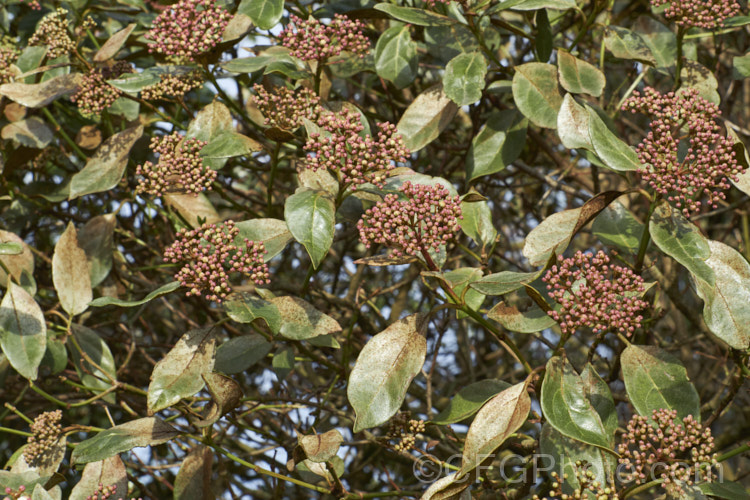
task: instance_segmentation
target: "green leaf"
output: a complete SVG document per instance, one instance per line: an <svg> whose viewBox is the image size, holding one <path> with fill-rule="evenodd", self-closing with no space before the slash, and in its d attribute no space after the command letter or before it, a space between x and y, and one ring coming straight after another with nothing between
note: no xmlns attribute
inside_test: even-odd
<svg viewBox="0 0 750 500"><path fill-rule="evenodd" d="M173 497L174 500L200 500L212 498L214 494L211 487L213 452L210 447L202 445L197 445L185 458L182 463L175 479Z"/></svg>
<svg viewBox="0 0 750 500"><path fill-rule="evenodd" d="M0 255L19 255L23 253L24 249L21 243L12 241L10 242L0 242Z"/></svg>
<svg viewBox="0 0 750 500"><path fill-rule="evenodd" d="M279 333L281 327L282 321L281 313L273 303L263 299L246 294L232 294L227 302L223 303L227 315L235 321L248 324L258 319L263 319L266 323L273 334Z"/></svg>
<svg viewBox="0 0 750 500"><path fill-rule="evenodd" d="M656 245L665 253L687 268L695 277L700 279L710 286L714 285L715 279L713 270L707 265L706 261L710 256L710 248L707 240L701 233L698 227L685 218L679 210L673 208L665 202L661 202L655 209L649 223L649 229L651 237Z"/></svg>
<svg viewBox="0 0 750 500"><path fill-rule="evenodd" d="M268 342L260 334L250 334L233 338L219 346L216 352L215 370L227 374L233 374L243 372L266 357L266 355L270 352L272 345Z"/></svg>
<svg viewBox="0 0 750 500"><path fill-rule="evenodd" d="M155 67L153 68L148 68L139 73L126 73L115 79L107 80L108 84L121 91L134 94L139 92L148 87L158 84L161 80L161 74L164 72Z"/></svg>
<svg viewBox="0 0 750 500"><path fill-rule="evenodd" d="M614 445L614 434L609 432L593 403L594 395L590 394L590 389L584 379L576 373L574 369L566 359L556 356L548 361L542 386L541 405L543 415L552 426L561 433L573 439L609 450Z"/></svg>
<svg viewBox="0 0 750 500"><path fill-rule="evenodd" d="M510 387L509 383L499 380L488 379L475 382L461 389L450 401L447 407L434 418L431 422L440 425L445 425L457 423L473 415L491 398L502 391Z"/></svg>
<svg viewBox="0 0 750 500"><path fill-rule="evenodd" d="M707 326L714 335L735 349L744 350L750 347L750 266L745 258L738 252L732 248L717 241L709 240L710 256L705 262L712 270L716 280L712 287L701 280L696 280L696 292L705 302L703 316Z"/></svg>
<svg viewBox="0 0 750 500"><path fill-rule="evenodd" d="M248 16L258 28L269 30L278 24L283 14L284 6L283 0L242 0L239 5L237 11Z"/></svg>
<svg viewBox="0 0 750 500"><path fill-rule="evenodd" d="M87 222L79 233L79 243L87 258L91 282L91 286L95 287L101 283L108 275L112 267L114 244L113 236L116 223L116 219L114 214L107 214L94 217Z"/></svg>
<svg viewBox="0 0 750 500"><path fill-rule="evenodd" d="M13 368L24 377L30 380L37 380L38 368L45 353L47 340L45 319L42 310L29 293L20 286L11 281L0 305L0 347Z"/></svg>
<svg viewBox="0 0 750 500"><path fill-rule="evenodd" d="M558 65L560 82L563 88L572 93L580 94L583 93L597 97L601 96L606 83L605 75L597 68L591 64L575 57L568 52L563 50L558 50Z"/></svg>
<svg viewBox="0 0 750 500"><path fill-rule="evenodd" d="M474 104L481 99L483 90L485 86L485 77L487 73L487 63L483 55L479 52L462 53L448 62L443 78L444 92L450 98L459 106Z"/></svg>
<svg viewBox="0 0 750 500"><path fill-rule="evenodd" d="M209 143L201 149L200 156L209 159L220 159L241 156L247 156L254 152L261 151L263 148L261 144L254 140L244 135L234 132L224 132L217 136L213 137Z"/></svg>
<svg viewBox="0 0 750 500"><path fill-rule="evenodd" d="M614 436L618 425L618 418L614 400L610 389L607 383L603 380L590 363L587 363L581 375L581 379L583 383L588 399L600 417L607 435Z"/></svg>
<svg viewBox="0 0 750 500"><path fill-rule="evenodd" d="M750 52L742 56L735 56L733 59L733 79L740 80L746 78L750 75Z"/></svg>
<svg viewBox="0 0 750 500"><path fill-rule="evenodd" d="M653 346L630 345L623 352L620 358L624 383L629 398L639 415L651 418L653 410L665 409L677 410L679 420L691 415L700 422L700 402L698 394L693 384L689 379L685 368L678 359L661 349Z"/></svg>
<svg viewBox="0 0 750 500"><path fill-rule="evenodd" d="M116 380L116 367L113 355L106 343L97 332L79 324L72 324L72 331L73 337L77 343L78 348L69 337L67 344L69 356L73 363L83 385L94 388L99 392L109 389L111 385L109 380ZM114 393L104 398L109 402L114 403L115 399ZM78 347L93 361L94 365L84 358Z"/></svg>
<svg viewBox="0 0 750 500"><path fill-rule="evenodd" d="M697 89L699 96L717 105L721 104L721 97L718 92L718 81L711 71L706 67L694 61L685 59L681 72L682 87L676 93L680 94L691 88Z"/></svg>
<svg viewBox="0 0 750 500"><path fill-rule="evenodd" d="M100 461L121 453L128 451L136 447L152 446L164 443L176 437L180 434L175 428L156 417L149 417L139 419L102 431L97 435L78 444L74 450L71 459L71 464L79 464Z"/></svg>
<svg viewBox="0 0 750 500"><path fill-rule="evenodd" d="M115 187L121 180L126 168L131 149L143 133L143 125L124 130L110 137L99 147L93 157L88 160L85 167L71 177L69 200L85 195L109 190Z"/></svg>
<svg viewBox="0 0 750 500"><path fill-rule="evenodd" d="M325 335L337 333L342 330L338 322L331 317L321 312L302 299L290 296L271 298L271 303L277 308L281 316L281 325L278 333L284 337L294 340L305 340Z"/></svg>
<svg viewBox="0 0 750 500"><path fill-rule="evenodd" d="M697 485L701 492L707 495L714 497L722 498L730 500L739 500L750 499L750 496L744 486L740 483L728 481L720 481L722 482L702 483Z"/></svg>
<svg viewBox="0 0 750 500"><path fill-rule="evenodd" d="M594 149L590 137L589 129L590 127L588 111L584 107L577 103L572 94L565 94L557 119L557 131L562 144L569 149L576 149L581 148L593 151Z"/></svg>
<svg viewBox="0 0 750 500"><path fill-rule="evenodd" d="M455 478L460 478L476 468L502 444L506 439L526 422L531 406L531 401L527 391L528 379L524 381L506 389L492 398L481 408L472 422L467 433L463 451L461 468Z"/></svg>
<svg viewBox="0 0 750 500"><path fill-rule="evenodd" d="M552 30L546 9L539 9L536 14L535 21L536 21L537 33L534 42L534 46L538 61L544 63L548 62L552 52L553 46L553 37Z"/></svg>
<svg viewBox="0 0 750 500"><path fill-rule="evenodd" d="M335 206L333 200L327 192L319 190L313 190L302 188L286 199L284 213L287 226L293 237L304 246L308 253L315 269L319 266L332 244L335 231Z"/></svg>
<svg viewBox="0 0 750 500"><path fill-rule="evenodd" d="M420 371L425 361L427 344L424 334L426 326L424 315L414 314L396 322L370 339L362 350L351 372L347 389L348 399L356 414L353 433L380 425L388 420L399 410L411 381Z"/></svg>
<svg viewBox="0 0 750 500"><path fill-rule="evenodd" d="M636 20L635 28L649 48L655 59L657 68L673 68L677 57L677 45L675 33L668 27L649 16L643 15Z"/></svg>
<svg viewBox="0 0 750 500"><path fill-rule="evenodd" d="M606 26L604 33L604 45L616 58L639 61L647 64L654 65L656 61L648 46L640 34L622 27L614 26Z"/></svg>
<svg viewBox="0 0 750 500"><path fill-rule="evenodd" d="M533 272L527 273L523 272L504 271L487 275L471 283L470 287L486 295L503 295L519 289L535 280L539 276L540 272Z"/></svg>
<svg viewBox="0 0 750 500"><path fill-rule="evenodd" d="M128 483L127 473L124 464L119 456L115 455L102 461L91 462L86 464L83 470L80 481L73 488L69 500L86 500L94 494L100 484L107 485L112 485L116 487L116 491L127 491Z"/></svg>
<svg viewBox="0 0 750 500"><path fill-rule="evenodd" d="M294 368L295 359L293 347L290 346L274 353L272 360L272 367L279 380L284 380Z"/></svg>
<svg viewBox="0 0 750 500"><path fill-rule="evenodd" d="M543 63L532 62L517 66L512 83L513 96L518 109L534 124L540 127L553 129L557 127L557 116L562 104L563 96L558 86L557 69L554 65Z"/></svg>
<svg viewBox="0 0 750 500"><path fill-rule="evenodd" d="M625 207L622 203L615 201L603 210L595 219L592 225L592 233L603 243L617 248L620 250L633 254L637 254L641 239L645 226L637 220L630 210Z"/></svg>
<svg viewBox="0 0 750 500"><path fill-rule="evenodd" d="M216 345L215 328L211 327L193 329L184 334L175 345L155 366L151 374L147 400L149 415L169 407L183 399L194 395L205 386L201 375L213 372Z"/></svg>
<svg viewBox="0 0 750 500"><path fill-rule="evenodd" d="M85 312L93 298L89 270L85 252L79 247L76 229L71 221L56 244L52 260L52 277L54 286L63 309L72 316Z"/></svg>
<svg viewBox="0 0 750 500"><path fill-rule="evenodd" d="M30 108L39 108L44 107L61 97L72 93L76 91L80 84L82 76L80 73L72 73L58 76L44 82L29 84L16 82L0 85L0 96L4 96L13 101Z"/></svg>
<svg viewBox="0 0 750 500"><path fill-rule="evenodd" d="M379 3L374 6L374 9L388 14L395 19L411 24L419 26L434 26L449 25L455 22L450 18L427 10L396 5L388 3Z"/></svg>
<svg viewBox="0 0 750 500"><path fill-rule="evenodd" d="M402 135L407 148L413 153L418 151L437 138L452 120L458 109L456 105L444 92L441 83L429 88L420 94L409 106L404 112L397 126L398 133Z"/></svg>
<svg viewBox="0 0 750 500"><path fill-rule="evenodd" d="M398 88L403 88L411 84L417 76L418 66L417 44L411 40L409 25L391 27L379 37L375 50L375 68L378 76L393 83Z"/></svg>
<svg viewBox="0 0 750 500"><path fill-rule="evenodd" d="M151 292L142 299L140 300L129 301L107 296L98 298L90 302L89 306L97 307L101 307L109 305L116 305L120 307L136 307L144 304L158 297L172 292L179 288L181 285L179 281L173 281Z"/></svg>
<svg viewBox="0 0 750 500"><path fill-rule="evenodd" d="M253 73L266 67L272 61L276 60L276 58L272 56L256 56L252 57L238 58L221 63L220 66L227 71L234 73Z"/></svg>
<svg viewBox="0 0 750 500"><path fill-rule="evenodd" d="M519 157L525 145L528 120L515 110L502 110L491 114L485 124L474 138L467 158L466 165L467 178L470 182L480 177L502 171Z"/></svg>
<svg viewBox="0 0 750 500"><path fill-rule="evenodd" d="M630 171L642 168L641 164L635 151L608 128L606 124L598 114L592 108L587 107L589 118L589 135L591 143L593 147L593 152L601 159L605 166L616 171Z"/></svg>
<svg viewBox="0 0 750 500"><path fill-rule="evenodd" d="M522 311L515 306L506 304L502 302L495 305L487 314L489 318L501 324L506 330L521 333L535 333L554 326L558 323L544 311L535 303L532 303L530 307L526 310Z"/></svg>
<svg viewBox="0 0 750 500"><path fill-rule="evenodd" d="M577 461L585 462L590 465L589 470L596 475L594 479L604 486L611 484L617 463L616 459L612 454L595 447L570 438L560 433L547 422L542 427L539 440L542 456L552 460L549 464L543 462L540 466L547 470L554 471L564 477L563 492L572 496L580 487L575 474L575 465Z"/></svg>
<svg viewBox="0 0 750 500"><path fill-rule="evenodd" d="M473 240L483 250L494 243L498 233L492 222L492 214L487 201L481 201L473 202L461 201L462 218L460 222L462 231Z"/></svg>

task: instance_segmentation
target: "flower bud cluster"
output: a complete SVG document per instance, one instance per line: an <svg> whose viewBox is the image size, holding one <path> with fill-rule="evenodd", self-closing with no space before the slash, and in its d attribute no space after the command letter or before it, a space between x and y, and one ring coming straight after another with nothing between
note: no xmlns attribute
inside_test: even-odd
<svg viewBox="0 0 750 500"><path fill-rule="evenodd" d="M49 412L45 412L36 417L34 421L31 425L32 436L27 439L27 445L24 449L24 457L27 463L33 467L39 464L47 451L51 450L58 441L62 430L60 423L62 416L61 409Z"/></svg>
<svg viewBox="0 0 750 500"><path fill-rule="evenodd" d="M597 480L594 472L589 468L588 463L579 460L575 462L573 469L579 487L571 493L564 493L563 488L563 484L569 477L565 473L561 479L558 472L551 472L552 482L552 489L549 493L550 497L544 497L544 500L587 500L591 498L598 500L619 500L619 496L616 491L613 485L603 485ZM531 500L540 500L539 495L534 495Z"/></svg>
<svg viewBox="0 0 750 500"><path fill-rule="evenodd" d="M571 258L558 257L558 263L550 268L543 278L551 297L562 306L560 311L549 311L549 315L558 322L564 334L572 333L579 327L591 327L596 334L612 330L630 336L641 324L643 317L639 312L649 304L638 297L645 289L643 279L628 268L609 264L611 259L601 250L595 255L578 252Z"/></svg>
<svg viewBox="0 0 750 500"><path fill-rule="evenodd" d="M643 113L651 118L651 129L637 149L639 160L645 166L638 171L651 188L681 209L686 217L706 206L717 208L717 203L726 198L724 191L730 188L729 179L736 180L744 168L738 163L733 150L734 141L720 133L720 128L715 120L721 113L717 106L699 96L697 89L688 89L678 94L674 93L662 94L651 88L646 88L643 95L636 91L623 105L623 110ZM705 203L701 201L703 197L707 198ZM682 149L687 150L680 155Z"/></svg>
<svg viewBox="0 0 750 500"><path fill-rule="evenodd" d="M386 440L397 440L397 444L393 445L393 449L398 452L407 452L414 448L416 443L416 435L425 432L425 424L424 420L409 419L409 412L400 412L391 419L388 433L386 435Z"/></svg>
<svg viewBox="0 0 750 500"><path fill-rule="evenodd" d="M7 83L15 76L12 66L20 54L20 51L17 47L15 42L12 38L3 36L5 37L0 37L0 84Z"/></svg>
<svg viewBox="0 0 750 500"><path fill-rule="evenodd" d="M369 248L373 243L388 246L394 256L425 254L430 247L436 251L450 239L459 228L459 220L461 216L461 204L458 196L451 196L445 187L438 185L431 186L412 183L408 181L401 186L400 191L407 199L401 202L397 194L387 194L383 201L368 209L357 225L362 243Z"/></svg>
<svg viewBox="0 0 750 500"><path fill-rule="evenodd" d="M149 32L144 36L154 42L149 45L149 52L157 52L171 57L176 61L194 61L196 57L212 49L222 40L223 33L232 16L223 8L216 4L215 0L180 0L169 9L164 11L155 19Z"/></svg>
<svg viewBox="0 0 750 500"><path fill-rule="evenodd" d="M710 482L717 478L711 467L717 463L714 451L714 441L710 428L704 427L690 415L679 422L676 410L661 409L653 411L651 419L644 416L635 415L629 422L617 450L621 456L619 468L626 482L641 484L657 479L664 479L663 486L667 491L676 492L681 491L679 483L693 484L694 480Z"/></svg>
<svg viewBox="0 0 750 500"><path fill-rule="evenodd" d="M253 101L265 118L265 125L292 132L302 125L305 118L315 122L323 111L320 105L320 99L314 92L307 88L293 89L283 86L275 87L272 92L268 92L262 85L256 84L253 88L257 94L253 97Z"/></svg>
<svg viewBox="0 0 750 500"><path fill-rule="evenodd" d="M54 12L48 14L42 18L33 35L29 40L28 46L48 45L47 58L52 59L68 54L75 49L75 43L71 39L68 32L67 19L67 11L63 8L59 8Z"/></svg>
<svg viewBox="0 0 750 500"><path fill-rule="evenodd" d="M727 18L734 17L740 13L740 5L734 0L651 0L652 7L660 7L666 4L668 5L663 15L668 19L674 19L675 24L686 29L694 27L709 30L713 30L720 26Z"/></svg>
<svg viewBox="0 0 750 500"><path fill-rule="evenodd" d="M141 97L148 101L164 99L182 99L187 93L196 88L199 88L203 83L203 79L199 70L194 70L181 75L169 74L162 75L159 83L144 88L141 92Z"/></svg>
<svg viewBox="0 0 750 500"><path fill-rule="evenodd" d="M280 35L282 45L291 50L291 55L302 60L315 60L322 62L338 55L343 51L348 51L362 58L366 55L370 47L369 40L361 33L365 26L358 20L353 21L344 15L336 14L329 24L325 25L315 18L304 20L292 14L290 24Z"/></svg>
<svg viewBox="0 0 750 500"><path fill-rule="evenodd" d="M387 122L379 123L377 137L360 135L364 128L357 113L345 109L339 113L325 112L318 118L317 125L326 133L311 133L305 146L308 155L304 165L312 170L325 169L337 174L342 190L350 186L354 187L369 182L381 188L384 184L388 172L394 168L396 162L406 162L410 153L404 144L403 139L397 132L395 125Z"/></svg>
<svg viewBox="0 0 750 500"><path fill-rule="evenodd" d="M179 231L176 241L164 251L164 261L173 263L188 262L175 276L183 286L191 288L186 295L201 296L204 292L207 299L217 302L222 302L232 290L229 280L231 273L242 273L255 283L259 285L270 283L270 274L264 261L265 247L263 243L243 239L242 243L237 243L239 230L233 221L229 220L221 224L204 224L199 228L189 231L184 228Z"/></svg>
<svg viewBox="0 0 750 500"><path fill-rule="evenodd" d="M5 488L4 493L8 496L3 497L3 500L31 500L30 496L24 494L26 490L26 485L21 485L15 490L8 487Z"/></svg>
<svg viewBox="0 0 750 500"><path fill-rule="evenodd" d="M113 485L105 486L100 482L97 488L92 495L87 496L85 500L106 500L112 498L114 500L114 496L116 493L117 485ZM124 500L121 496L118 500ZM140 496L137 500L143 500Z"/></svg>
<svg viewBox="0 0 750 500"><path fill-rule="evenodd" d="M108 80L117 78L126 73L133 73L134 71L128 62L124 61L119 61L110 67L93 68L83 77L81 85L77 92L71 96L71 101L77 104L80 114L86 118L93 118L101 115L104 110L109 108L117 99L121 95L121 91L107 83Z"/></svg>
<svg viewBox="0 0 750 500"><path fill-rule="evenodd" d="M136 192L141 193L146 192L156 196L171 192L198 194L203 191L210 188L217 175L215 171L204 164L200 151L207 143L195 138L184 139L180 133L176 132L170 135L152 137L150 145L151 150L160 155L156 164L149 161L137 167L136 175L141 176Z"/></svg>

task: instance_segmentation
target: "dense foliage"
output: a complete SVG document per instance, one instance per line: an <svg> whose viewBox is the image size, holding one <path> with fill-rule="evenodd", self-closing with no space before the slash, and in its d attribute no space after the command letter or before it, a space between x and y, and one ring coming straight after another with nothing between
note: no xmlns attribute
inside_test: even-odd
<svg viewBox="0 0 750 500"><path fill-rule="evenodd" d="M744 142L750 139L750 19L736 0L502 0L348 0L325 2L269 0L69 0L3 0L0 4L0 401L0 494L12 499L415 498L748 498L750 338L750 174Z"/></svg>

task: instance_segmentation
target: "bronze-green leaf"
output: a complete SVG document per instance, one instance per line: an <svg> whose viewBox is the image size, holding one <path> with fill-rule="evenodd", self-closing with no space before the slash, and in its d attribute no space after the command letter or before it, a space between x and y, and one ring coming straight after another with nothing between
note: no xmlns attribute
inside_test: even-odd
<svg viewBox="0 0 750 500"><path fill-rule="evenodd" d="M173 427L157 417L147 417L128 422L102 431L95 436L78 444L74 450L71 459L71 464L79 464L100 461L137 447L152 446L164 443L177 437L180 433Z"/></svg>
<svg viewBox="0 0 750 500"><path fill-rule="evenodd" d="M110 137L103 143L81 171L71 177L69 200L85 195L110 190L116 186L121 180L126 167L131 149L137 140L142 136L143 126L139 125L118 133Z"/></svg>
<svg viewBox="0 0 750 500"><path fill-rule="evenodd" d="M215 350L216 346L215 329L211 327L192 329L182 336L171 350L156 364L151 375L151 382L148 389L148 411L151 416L156 412L169 407L186 397L192 396L202 389L205 383L200 375L212 372L215 360Z"/></svg>
<svg viewBox="0 0 750 500"><path fill-rule="evenodd" d="M354 432L377 426L385 422L397 412L403 401L411 381L421 370L426 357L427 343L424 336L425 318L420 314L414 314L396 322L370 339L362 350L350 375L347 393L349 401L356 413Z"/></svg>
<svg viewBox="0 0 750 500"><path fill-rule="evenodd" d="M504 390L488 401L476 415L467 433L463 453L461 468L456 477L460 478L476 468L485 460L513 433L526 421L531 407L531 401L527 391L528 379Z"/></svg>

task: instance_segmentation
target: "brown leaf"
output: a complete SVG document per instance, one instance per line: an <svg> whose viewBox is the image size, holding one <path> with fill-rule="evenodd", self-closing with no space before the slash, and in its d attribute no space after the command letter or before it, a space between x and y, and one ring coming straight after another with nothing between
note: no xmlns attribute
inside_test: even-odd
<svg viewBox="0 0 750 500"><path fill-rule="evenodd" d="M0 230L0 243L17 243L21 245L23 249L22 254L12 255L0 255L0 261L9 271L14 280L20 284L22 273L26 272L32 276L34 269L34 258L28 246L22 239L15 234L7 231ZM7 287L7 280L8 276L3 266L0 266L0 286Z"/></svg>
<svg viewBox="0 0 750 500"><path fill-rule="evenodd" d="M100 484L115 486L118 493L127 492L128 482L125 466L118 454L101 461L93 462L86 464L80 481L76 484L71 493L69 500L85 500L94 494Z"/></svg>
<svg viewBox="0 0 750 500"><path fill-rule="evenodd" d="M343 441L343 437L339 431L334 429L322 434L305 435L299 437L299 445L306 454L306 458L314 462L325 462L331 460L336 454L340 446Z"/></svg>
<svg viewBox="0 0 750 500"><path fill-rule="evenodd" d="M92 150L97 148L102 143L102 134L96 125L85 125L78 132L75 139L76 144L82 148Z"/></svg>
<svg viewBox="0 0 750 500"><path fill-rule="evenodd" d="M30 108L37 108L46 106L61 96L73 93L78 86L82 77L80 73L72 73L58 76L44 82L36 84L29 84L16 82L0 85L0 96L5 96L11 100Z"/></svg>
<svg viewBox="0 0 750 500"><path fill-rule="evenodd" d="M19 121L25 117L27 112L27 108L26 107L14 102L10 102L5 106L3 111L6 118L11 122Z"/></svg>
<svg viewBox="0 0 750 500"><path fill-rule="evenodd" d="M103 62L115 56L119 51L137 25L136 23L132 23L127 26L110 37L101 47L93 57L93 62Z"/></svg>
<svg viewBox="0 0 750 500"><path fill-rule="evenodd" d="M216 373L211 373L202 375L212 399L207 408L204 419L194 422L195 427L205 427L214 423L227 413L235 409L240 403L243 396L242 390L239 384L230 377Z"/></svg>
<svg viewBox="0 0 750 500"><path fill-rule="evenodd" d="M183 461L174 483L174 500L213 500L215 497L212 492L211 487L211 478L213 455L212 451L208 446L199 445L189 453Z"/></svg>
<svg viewBox="0 0 750 500"><path fill-rule="evenodd" d="M409 255L398 256L386 255L380 255L376 256L366 257L354 261L354 264L368 265L378 267L394 265L400 265L414 263L419 261L416 257Z"/></svg>
<svg viewBox="0 0 750 500"><path fill-rule="evenodd" d="M63 309L73 316L84 312L93 298L88 265L85 253L79 246L76 229L71 221L67 228L56 244L52 260L52 273L53 283Z"/></svg>
<svg viewBox="0 0 750 500"><path fill-rule="evenodd" d="M626 192L619 191L605 191L588 200L581 208L578 220L574 229L573 234L575 234L617 198Z"/></svg>

